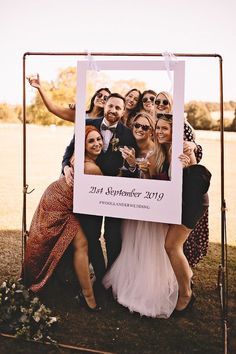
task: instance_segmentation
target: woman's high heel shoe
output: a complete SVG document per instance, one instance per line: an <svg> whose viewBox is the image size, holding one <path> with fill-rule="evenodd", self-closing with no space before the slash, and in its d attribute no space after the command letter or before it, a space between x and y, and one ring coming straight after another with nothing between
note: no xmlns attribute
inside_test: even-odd
<svg viewBox="0 0 236 354"><path fill-rule="evenodd" d="M184 315L192 308L195 301L196 301L196 297L193 292L190 299L190 301L188 303L186 307L181 310L179 310L175 309L172 314L174 318L175 317L180 317Z"/></svg>
<svg viewBox="0 0 236 354"><path fill-rule="evenodd" d="M101 307L97 305L93 308L89 306L87 302L85 297L81 291L76 297L76 299L80 305L84 307L87 311L92 312L97 312L101 311Z"/></svg>

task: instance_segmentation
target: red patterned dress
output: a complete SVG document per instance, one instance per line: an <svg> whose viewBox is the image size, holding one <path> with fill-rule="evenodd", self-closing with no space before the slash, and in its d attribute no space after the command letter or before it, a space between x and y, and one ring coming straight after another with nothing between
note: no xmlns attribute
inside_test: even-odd
<svg viewBox="0 0 236 354"><path fill-rule="evenodd" d="M73 212L73 188L67 185L64 176L48 186L43 195L33 217L29 232L29 236L27 242L24 262L23 267L23 278L25 283L32 291L37 292L45 285L53 273L60 260L80 228L80 224Z"/></svg>

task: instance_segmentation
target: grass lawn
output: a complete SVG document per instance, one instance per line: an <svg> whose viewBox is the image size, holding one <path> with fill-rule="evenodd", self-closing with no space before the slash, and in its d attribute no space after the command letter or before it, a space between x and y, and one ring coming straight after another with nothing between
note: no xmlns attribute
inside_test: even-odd
<svg viewBox="0 0 236 354"><path fill-rule="evenodd" d="M52 308L54 315L61 315L61 322L55 330L54 336L59 342L97 350L123 354L128 353L157 354L189 354L196 353L217 354L223 353L222 336L222 328L219 297L217 286L217 277L220 260L220 195L219 142L216 137L199 133L198 142L202 144L205 153L203 161L213 174L210 192L210 245L208 254L197 266L194 271L195 292L197 296L197 300L192 311L183 318L171 318L167 320L146 318L135 314L131 314L125 309L109 299L104 302L102 312L94 315L79 307L75 302L70 288L56 284L47 288L41 296L42 300ZM1 220L0 227L0 283L6 278L19 275L21 262L21 236L22 194L22 151L21 126L6 126L0 126L1 162L2 170L0 181ZM26 129L28 133L27 156L27 181L30 190L36 188L34 192L27 196L27 220L29 225L33 212L43 191L50 182L58 178L60 171L61 156L73 133L73 127L52 128L31 126ZM236 150L236 142L235 135L229 135L225 144L225 161L226 165L225 192L228 210L227 217L227 233L230 246L228 250L229 266L229 353L236 352L235 324L236 316L236 285L235 281L236 267L236 244L234 233L236 227L235 212L236 188L234 184L236 177L236 166L231 162ZM9 339L0 336L0 354L20 353L24 354L41 353L75 353L75 350L58 349L51 347Z"/></svg>
<svg viewBox="0 0 236 354"><path fill-rule="evenodd" d="M208 255L197 266L194 272L194 283L197 300L192 311L183 318L155 319L148 318L133 314L110 299L104 299L103 304L103 309L101 313L95 314L89 313L75 302L73 293L70 287L56 283L51 284L41 295L41 300L52 309L54 315L60 315L61 321L54 331L54 336L59 342L77 346L115 353L126 354L134 354L138 353L153 354L190 354L194 353L203 354L223 354L221 318L220 312L219 293L217 287L217 274L220 261L220 244L210 243ZM8 251L0 254L0 260L2 265L0 273L0 282L9 276L19 274L21 261L20 253L21 241L20 231L1 231L0 236L0 248ZM236 270L236 258L235 247L229 247L229 353L234 353L236 348L236 339L234 334L236 330L236 306L235 302L236 294L235 274ZM38 353L58 353L58 349L51 347L0 337L0 354L19 353L25 354ZM74 350L60 349L62 353L74 353Z"/></svg>

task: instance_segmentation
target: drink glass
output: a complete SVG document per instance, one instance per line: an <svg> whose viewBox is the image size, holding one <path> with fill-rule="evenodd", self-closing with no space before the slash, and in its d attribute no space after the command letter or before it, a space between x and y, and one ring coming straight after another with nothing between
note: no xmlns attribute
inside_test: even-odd
<svg viewBox="0 0 236 354"><path fill-rule="evenodd" d="M144 157L140 157L135 159L136 163L138 166L140 170L145 169L147 168L148 164L148 159Z"/></svg>
<svg viewBox="0 0 236 354"><path fill-rule="evenodd" d="M128 149L132 150L132 147L130 146L119 146L118 149L120 152L121 154L123 152L124 148L128 148ZM123 157L123 164L121 168L120 167L120 171L126 171L127 169L125 165L125 161L126 161Z"/></svg>

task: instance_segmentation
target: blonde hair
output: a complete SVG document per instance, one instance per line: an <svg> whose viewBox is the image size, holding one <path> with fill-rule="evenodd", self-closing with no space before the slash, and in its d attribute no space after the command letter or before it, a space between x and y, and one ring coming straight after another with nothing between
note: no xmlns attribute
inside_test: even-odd
<svg viewBox="0 0 236 354"><path fill-rule="evenodd" d="M132 121L132 125L134 125L135 121L140 117L142 117L148 120L148 121L150 125L152 130L154 131L155 127L155 122L153 118L150 114L147 113L142 111L143 112L138 112L140 113L136 114Z"/></svg>
<svg viewBox="0 0 236 354"><path fill-rule="evenodd" d="M172 113L173 109L173 99L171 94L165 91L162 91L158 93L156 97L157 100L158 95L162 94L169 102L169 108L170 106L169 111L168 113Z"/></svg>
<svg viewBox="0 0 236 354"><path fill-rule="evenodd" d="M171 95L170 93L169 95L169 93L165 91L162 91L157 94L156 98L157 100L157 96L160 94L164 95L165 97L169 102L170 111L168 113L174 114L173 113L173 99ZM186 117L184 120L184 123L188 125L192 132L194 140L195 140L196 136L195 130L194 129L187 119Z"/></svg>
<svg viewBox="0 0 236 354"><path fill-rule="evenodd" d="M160 144L157 138L157 136L154 132L154 141L155 145L154 152L152 156L153 162L153 167L156 173L158 173L162 172L164 162L171 157L172 147L172 143L167 150L165 144ZM168 114L160 114L161 117L157 118L157 120L155 126L155 131L158 122L160 119L164 120L170 124L172 130L172 115Z"/></svg>

